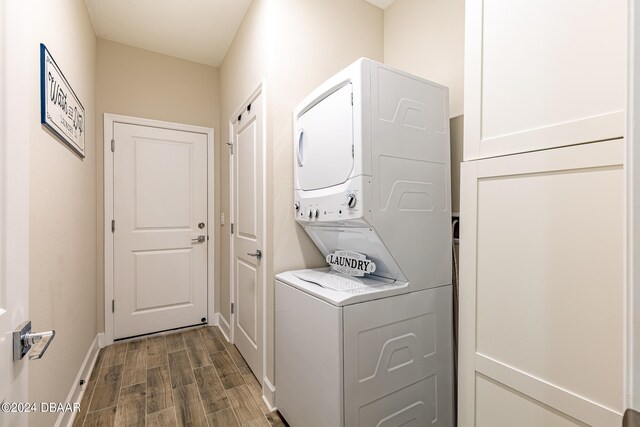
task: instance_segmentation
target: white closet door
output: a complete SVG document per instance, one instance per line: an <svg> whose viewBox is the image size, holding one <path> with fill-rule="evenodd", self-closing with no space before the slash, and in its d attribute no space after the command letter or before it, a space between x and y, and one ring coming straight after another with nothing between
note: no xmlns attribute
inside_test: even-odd
<svg viewBox="0 0 640 427"><path fill-rule="evenodd" d="M459 422L464 427L575 425L620 426L625 399L625 367L624 216L625 172L623 168L624 139L463 163L462 170L463 193L461 201L462 227L460 271Z"/></svg>
<svg viewBox="0 0 640 427"><path fill-rule="evenodd" d="M626 98L627 0L536 0L467 0L465 35L465 136L464 159L469 160L615 138L624 136Z"/></svg>
<svg viewBox="0 0 640 427"><path fill-rule="evenodd" d="M251 103L246 112L242 113L241 119L233 122L233 180L232 193L233 215L235 222L235 230L233 236L232 263L233 299L235 310L232 311L233 341L256 377L262 384L263 376L263 362L264 346L263 342L264 264L261 252L265 251L264 242L264 229L263 222L265 203L263 194L264 134L263 95L261 92Z"/></svg>

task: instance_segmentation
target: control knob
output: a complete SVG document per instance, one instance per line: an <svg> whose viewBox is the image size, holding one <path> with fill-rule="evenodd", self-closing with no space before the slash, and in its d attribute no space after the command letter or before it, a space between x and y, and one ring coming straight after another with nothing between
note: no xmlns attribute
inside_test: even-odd
<svg viewBox="0 0 640 427"><path fill-rule="evenodd" d="M346 200L347 206L350 208L354 208L356 205L356 197L355 195L351 193L352 194L348 194Z"/></svg>
<svg viewBox="0 0 640 427"><path fill-rule="evenodd" d="M313 218L314 212L311 208L308 213L308 217L311 219Z"/></svg>
<svg viewBox="0 0 640 427"><path fill-rule="evenodd" d="M313 211L314 215L315 218L319 218L320 213L319 210L320 209L316 209Z"/></svg>
<svg viewBox="0 0 640 427"><path fill-rule="evenodd" d="M298 201L296 201L294 205L296 211L297 213L300 209L300 202Z"/></svg>

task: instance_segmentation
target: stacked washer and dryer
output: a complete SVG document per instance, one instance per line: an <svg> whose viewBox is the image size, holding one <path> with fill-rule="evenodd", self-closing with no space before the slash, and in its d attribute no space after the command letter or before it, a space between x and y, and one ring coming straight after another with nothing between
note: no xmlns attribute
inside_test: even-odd
<svg viewBox="0 0 640 427"><path fill-rule="evenodd" d="M308 96L294 111L295 217L327 259L330 268L290 271L276 275L275 302L276 406L292 427L453 426L453 393L450 177L450 160L447 88L363 58L329 79Z"/></svg>

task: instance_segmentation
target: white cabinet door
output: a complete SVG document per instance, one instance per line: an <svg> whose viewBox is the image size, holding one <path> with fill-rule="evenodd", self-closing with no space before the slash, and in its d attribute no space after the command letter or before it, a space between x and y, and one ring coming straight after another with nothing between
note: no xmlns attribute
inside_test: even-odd
<svg viewBox="0 0 640 427"><path fill-rule="evenodd" d="M465 103L465 136L464 159L469 160L616 138L624 135L626 98L627 0L537 0L466 0Z"/></svg>
<svg viewBox="0 0 640 427"><path fill-rule="evenodd" d="M624 139L470 162L462 164L460 305L459 412L460 426L497 426L584 425L605 426L620 425L624 408L626 355L624 270L625 172L623 167Z"/></svg>

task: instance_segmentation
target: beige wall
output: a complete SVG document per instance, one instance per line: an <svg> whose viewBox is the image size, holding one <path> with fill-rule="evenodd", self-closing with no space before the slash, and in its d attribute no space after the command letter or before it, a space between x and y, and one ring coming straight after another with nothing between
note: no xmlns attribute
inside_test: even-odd
<svg viewBox="0 0 640 427"><path fill-rule="evenodd" d="M301 227L294 221L293 198L293 170L292 113L297 104L323 81L361 57L366 57L379 61L383 60L383 11L361 0L321 0L311 1L281 0L275 4L274 44L277 48L271 79L274 101L273 121L274 143L272 148L274 153L273 166L278 172L273 178L275 217L281 220L274 222L275 248L274 271L277 273L297 268L322 266L326 265L324 258Z"/></svg>
<svg viewBox="0 0 640 427"><path fill-rule="evenodd" d="M220 165L219 173L221 210L225 215L225 225L219 227L220 253L220 280L216 290L216 311L220 313L226 321L230 321L230 227L230 184L229 173L230 153L226 144L229 140L229 120L258 86L262 80L266 80L269 50L268 13L266 0L254 0L250 5L220 68L221 95L220 118L222 144L219 151ZM268 264L270 251L264 247L265 256L263 264ZM271 197L266 197L267 213L271 212ZM270 125L266 119L264 123L269 133ZM270 133L267 134L267 144L270 145ZM267 106L267 117L271 109ZM265 98L268 104L270 98Z"/></svg>
<svg viewBox="0 0 640 427"><path fill-rule="evenodd" d="M451 172L452 212L459 212L460 178L459 180L460 163L462 161L463 123L464 53L464 40L465 0L396 0L384 11L384 60L386 64L449 87L451 146Z"/></svg>
<svg viewBox="0 0 640 427"><path fill-rule="evenodd" d="M296 224L293 217L292 122L291 115L296 104L320 83L358 58L364 56L383 61L383 11L361 0L318 0L302 1L286 0L275 2L254 0L221 68L222 104L222 127L224 135L228 135L228 121L232 114L255 88L261 79L265 79L267 108L266 120L267 146L267 240L265 266L267 270L266 298L267 334L266 346L267 368L265 374L274 384L274 274L296 268L324 266L323 257L301 227ZM222 233L221 252L220 313L229 320L229 260L228 256L229 232L226 228ZM222 150L221 180L222 212L229 213L228 151Z"/></svg>
<svg viewBox="0 0 640 427"><path fill-rule="evenodd" d="M29 87L24 88L25 96L29 96L29 161L30 293L30 317L35 331L55 329L58 333L43 359L29 363L29 402L64 402L88 350L97 333L95 311L96 289L96 203L95 84L95 37L84 2L80 0L38 0L25 7L30 26L22 34L29 39L23 71L29 74ZM45 44L66 77L85 109L85 148L86 158L82 159L40 125L39 42ZM37 413L29 415L29 426L53 426L58 413Z"/></svg>
<svg viewBox="0 0 640 427"><path fill-rule="evenodd" d="M96 109L96 138L97 184L95 188L97 195L97 225L98 269L97 308L98 330L104 331L104 297L103 228L104 224L103 181L103 123L104 112L215 128L215 148L216 152L215 173L220 170L218 152L221 139L219 105L220 94L219 87L219 72L217 68L163 55L101 39L97 39ZM218 282L219 264L214 265L215 282ZM220 191L214 189L217 207ZM215 218L219 217L219 210L216 209ZM216 254L220 253L216 242Z"/></svg>
<svg viewBox="0 0 640 427"><path fill-rule="evenodd" d="M450 87L450 118L463 114L463 85L465 0L396 0L384 12L384 59L386 64Z"/></svg>
<svg viewBox="0 0 640 427"><path fill-rule="evenodd" d="M281 0L274 5L274 45L277 49L273 58L271 83L274 103L272 123L273 135L272 152L274 217L278 219L272 223L274 239L274 273L301 268L326 266L326 262L317 248L304 231L294 220L293 197L293 134L292 112L296 105L318 85L360 57L366 57L379 61L383 61L383 11L362 0L315 0L311 1ZM267 299L267 371L269 378L273 381L274 361L273 277L269 276Z"/></svg>
<svg viewBox="0 0 640 427"><path fill-rule="evenodd" d="M458 116L450 119L451 169L451 206L452 212L460 213L460 167L463 157L464 116Z"/></svg>

